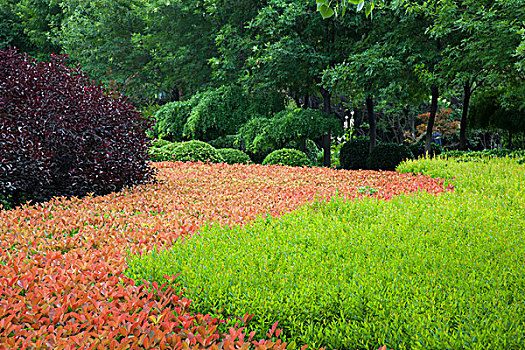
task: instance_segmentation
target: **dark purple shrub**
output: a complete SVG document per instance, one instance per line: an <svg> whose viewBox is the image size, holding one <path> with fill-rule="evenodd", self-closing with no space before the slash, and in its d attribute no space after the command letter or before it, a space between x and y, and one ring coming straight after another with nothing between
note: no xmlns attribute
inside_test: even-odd
<svg viewBox="0 0 525 350"><path fill-rule="evenodd" d="M12 204L18 204L26 200L43 201L55 196L82 196L88 193L103 194L119 190L126 186L148 182L152 177L153 171L148 163L146 131L151 126L149 121L141 117L139 112L122 97L109 94L103 87L94 83L77 67L67 67L65 56L53 56L50 62L39 62L12 49L0 50L0 201L5 198Z"/></svg>

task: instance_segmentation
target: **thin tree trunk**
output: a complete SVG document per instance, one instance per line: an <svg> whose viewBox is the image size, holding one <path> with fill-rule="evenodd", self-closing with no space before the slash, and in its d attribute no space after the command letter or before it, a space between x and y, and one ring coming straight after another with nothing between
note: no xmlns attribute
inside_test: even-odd
<svg viewBox="0 0 525 350"><path fill-rule="evenodd" d="M329 167L331 166L331 134L329 129L327 134L322 136L323 154L324 162L324 166ZM321 88L321 93L323 97L323 102L324 108L323 108L326 118L331 118L331 95L329 91Z"/></svg>
<svg viewBox="0 0 525 350"><path fill-rule="evenodd" d="M306 94L304 98L304 103L302 107L304 109L308 109L309 103L309 94Z"/></svg>
<svg viewBox="0 0 525 350"><path fill-rule="evenodd" d="M296 104L297 108L300 108L301 106L300 98L299 97L297 91L295 94L294 92L294 97L293 97Z"/></svg>
<svg viewBox="0 0 525 350"><path fill-rule="evenodd" d="M375 119L373 100L371 96L367 96L366 100L366 104L368 117L369 128L370 145L369 150L370 152L375 148L376 144L377 133L376 128L376 117Z"/></svg>
<svg viewBox="0 0 525 350"><path fill-rule="evenodd" d="M432 95L430 114L426 133L425 154L430 154L431 150L431 145L433 130L434 125L437 111L437 102L438 104L439 91L437 86L432 86L431 89L431 97Z"/></svg>
<svg viewBox="0 0 525 350"><path fill-rule="evenodd" d="M508 140L508 148L511 149L512 149L512 141L513 135L512 130L509 129Z"/></svg>
<svg viewBox="0 0 525 350"><path fill-rule="evenodd" d="M470 100L471 96L472 93L470 84L467 82L464 86L464 94L462 114L461 122L460 127L460 149L462 150L466 150L467 146L466 141L466 135L467 121L469 105Z"/></svg>

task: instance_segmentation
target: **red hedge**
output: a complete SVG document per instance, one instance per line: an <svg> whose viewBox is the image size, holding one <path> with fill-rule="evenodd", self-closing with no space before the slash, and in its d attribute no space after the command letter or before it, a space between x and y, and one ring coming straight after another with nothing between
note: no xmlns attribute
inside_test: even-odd
<svg viewBox="0 0 525 350"><path fill-rule="evenodd" d="M27 200L43 201L55 196L81 196L88 193L103 194L118 190L125 186L142 183L151 179L152 170L148 164L146 130L151 126L149 121L141 117L139 112L122 97L109 95L101 86L94 83L77 67L67 67L65 56L53 56L49 62L40 62L11 48L0 52L0 200L8 198L12 205Z"/></svg>

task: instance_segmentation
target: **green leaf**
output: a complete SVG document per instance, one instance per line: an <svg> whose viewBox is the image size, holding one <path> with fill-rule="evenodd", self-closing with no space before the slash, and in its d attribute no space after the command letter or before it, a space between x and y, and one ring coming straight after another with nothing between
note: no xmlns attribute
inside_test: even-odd
<svg viewBox="0 0 525 350"><path fill-rule="evenodd" d="M365 13L366 17L369 17L372 12L372 10L373 10L375 6L373 2L372 2L366 6L365 9Z"/></svg>
<svg viewBox="0 0 525 350"><path fill-rule="evenodd" d="M319 8L319 3L318 6L318 10L321 14L323 18L324 19L332 17L334 14L334 10L326 5L327 4L322 4Z"/></svg>
<svg viewBox="0 0 525 350"><path fill-rule="evenodd" d="M357 9L358 12L362 10L364 6L364 1L362 1L358 4Z"/></svg>

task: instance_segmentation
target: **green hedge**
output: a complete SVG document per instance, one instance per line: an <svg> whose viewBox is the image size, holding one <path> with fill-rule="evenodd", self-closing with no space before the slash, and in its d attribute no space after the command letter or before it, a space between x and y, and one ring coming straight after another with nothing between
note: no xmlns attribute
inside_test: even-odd
<svg viewBox="0 0 525 350"><path fill-rule="evenodd" d="M190 141L181 143L173 149L172 157L173 161L190 162L195 162L200 161L204 162L217 163L224 162L224 160L213 146L201 141L193 140L195 141Z"/></svg>
<svg viewBox="0 0 525 350"><path fill-rule="evenodd" d="M151 142L152 146L148 149L148 153L151 160L156 162L163 161L169 161L173 160L172 154L174 150L180 143L172 142L165 140L160 139L156 139Z"/></svg>
<svg viewBox="0 0 525 350"><path fill-rule="evenodd" d="M403 161L407 159L413 159L414 157L408 146L391 143L380 143L370 152L368 160L368 168L374 170L388 170L392 171Z"/></svg>
<svg viewBox="0 0 525 350"><path fill-rule="evenodd" d="M368 139L357 139L344 143L342 146L339 154L341 167L344 169L356 170L363 169L367 169L368 165L369 146L370 142Z"/></svg>
<svg viewBox="0 0 525 350"><path fill-rule="evenodd" d="M231 164L247 164L251 163L251 160L249 156L245 153L240 150L236 149L228 148L222 148L217 150L218 154L223 158L226 163Z"/></svg>
<svg viewBox="0 0 525 350"><path fill-rule="evenodd" d="M384 344L391 349L525 349L525 264L525 180L522 167L507 159L472 164L424 159L429 175L441 174L445 167L454 174L454 192L433 196L425 193L396 197L389 201L367 198L357 201L335 201L310 205L277 219L263 218L243 227L206 227L189 239L176 243L170 250L141 256L130 257L126 274L138 282L143 279L164 283L163 275L181 274L177 281L185 296L192 298L192 312L208 313L218 309L225 329L246 313L256 315L245 327L261 337L276 320L286 340L315 349L324 346L331 349L376 349Z"/></svg>
<svg viewBox="0 0 525 350"><path fill-rule="evenodd" d="M307 166L311 164L307 156L304 152L294 149L289 149L285 148L283 149L277 150L270 153L264 160L262 164L265 165L284 165L298 167Z"/></svg>

